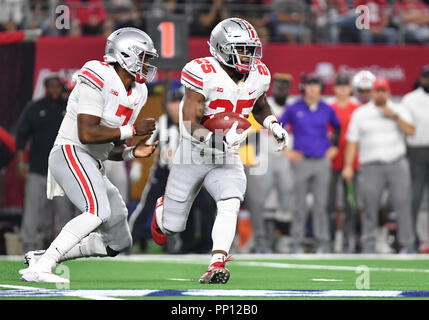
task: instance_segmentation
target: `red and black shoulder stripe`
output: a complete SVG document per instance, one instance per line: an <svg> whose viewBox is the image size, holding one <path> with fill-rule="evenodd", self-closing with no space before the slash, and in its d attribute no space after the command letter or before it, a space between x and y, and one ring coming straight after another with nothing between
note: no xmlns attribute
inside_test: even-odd
<svg viewBox="0 0 429 320"><path fill-rule="evenodd" d="M81 70L79 72L78 77L82 78L90 83L97 89L101 91L102 91L105 82L102 76L94 70L94 69L87 66L83 66Z"/></svg>
<svg viewBox="0 0 429 320"><path fill-rule="evenodd" d="M182 81L194 88L201 90L203 89L203 79L194 73L185 68L182 70L181 77Z"/></svg>

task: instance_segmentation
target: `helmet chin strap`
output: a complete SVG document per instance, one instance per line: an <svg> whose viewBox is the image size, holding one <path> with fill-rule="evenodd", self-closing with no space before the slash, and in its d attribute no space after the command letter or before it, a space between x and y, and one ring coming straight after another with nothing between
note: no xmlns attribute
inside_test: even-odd
<svg viewBox="0 0 429 320"><path fill-rule="evenodd" d="M254 59L250 58L249 64L243 64L239 55L235 51L235 58L236 59L232 58L232 61L235 68L238 72L244 74L248 74L250 71L252 67L251 65L253 60ZM237 60L235 61L233 60Z"/></svg>
<svg viewBox="0 0 429 320"><path fill-rule="evenodd" d="M146 82L147 78L145 77L143 73L137 73L135 77L135 80L136 82L141 84Z"/></svg>
<svg viewBox="0 0 429 320"><path fill-rule="evenodd" d="M248 74L250 71L250 67L245 65L237 64L236 63L235 68L239 73L246 74Z"/></svg>

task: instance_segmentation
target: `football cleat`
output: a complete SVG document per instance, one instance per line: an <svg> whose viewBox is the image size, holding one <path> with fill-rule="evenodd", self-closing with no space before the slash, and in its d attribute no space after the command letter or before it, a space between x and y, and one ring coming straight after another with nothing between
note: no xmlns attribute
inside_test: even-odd
<svg viewBox="0 0 429 320"><path fill-rule="evenodd" d="M222 261L212 263L204 274L200 277L199 282L199 283L204 284L212 284L219 283L226 284L228 281L230 277L230 272L225 266L226 262L233 256L231 256Z"/></svg>
<svg viewBox="0 0 429 320"><path fill-rule="evenodd" d="M158 208L162 208L163 202L163 198L165 197L162 197L158 199L154 212L151 225L151 233L154 240L158 245L162 245L165 244L168 238L161 230L158 225L156 219L156 213L158 209Z"/></svg>
<svg viewBox="0 0 429 320"><path fill-rule="evenodd" d="M57 275L52 272L49 267L45 267L33 262L33 265L25 269L18 270L21 275L21 280L28 282L36 282L57 283L70 283L69 279L64 278Z"/></svg>

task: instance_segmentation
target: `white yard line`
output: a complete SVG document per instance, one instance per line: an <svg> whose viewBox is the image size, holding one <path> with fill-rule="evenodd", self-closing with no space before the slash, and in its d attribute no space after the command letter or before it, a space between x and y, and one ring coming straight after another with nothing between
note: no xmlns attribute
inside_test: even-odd
<svg viewBox="0 0 429 320"><path fill-rule="evenodd" d="M34 287L24 286L10 285L4 284L0 284L0 287L11 289L24 290L34 290L36 291L40 289L45 289L43 288Z"/></svg>
<svg viewBox="0 0 429 320"><path fill-rule="evenodd" d="M78 297L82 298L94 300L125 300L123 299L117 298L105 296L88 295L81 295Z"/></svg>
<svg viewBox="0 0 429 320"><path fill-rule="evenodd" d="M322 278L318 279L312 279L312 281L319 282L341 282L344 280L338 279L327 279Z"/></svg>
<svg viewBox="0 0 429 320"><path fill-rule="evenodd" d="M49 289L36 287L26 286L9 285L5 284L0 284L0 287L10 289L31 291L40 292L54 290L59 290L57 289ZM84 295L75 295L76 297L95 300L124 300L122 299L107 296L95 295L90 295L92 294ZM68 288L67 290L61 290L63 291L68 292Z"/></svg>
<svg viewBox="0 0 429 320"><path fill-rule="evenodd" d="M195 279L191 279L177 278L168 278L165 280L180 281L186 281L184 282L189 281L195 281Z"/></svg>

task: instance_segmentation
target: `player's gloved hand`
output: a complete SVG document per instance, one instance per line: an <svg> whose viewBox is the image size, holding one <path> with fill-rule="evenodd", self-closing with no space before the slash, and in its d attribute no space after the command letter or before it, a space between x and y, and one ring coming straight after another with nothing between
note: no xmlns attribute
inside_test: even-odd
<svg viewBox="0 0 429 320"><path fill-rule="evenodd" d="M276 150L277 152L282 150L287 147L288 141L288 134L286 130L277 122L273 122L270 126L270 129L272 133L278 144L279 144L277 149Z"/></svg>
<svg viewBox="0 0 429 320"><path fill-rule="evenodd" d="M240 133L237 132L238 121L235 121L231 127L225 135L223 139L224 144L224 148L227 153L238 151L240 144L245 141L248 134L251 131L251 127Z"/></svg>

